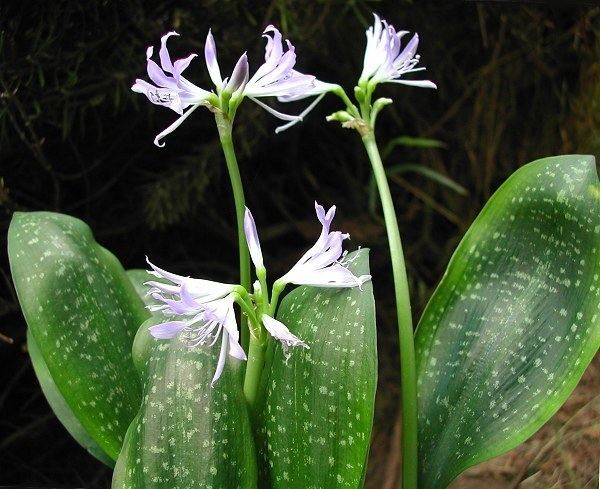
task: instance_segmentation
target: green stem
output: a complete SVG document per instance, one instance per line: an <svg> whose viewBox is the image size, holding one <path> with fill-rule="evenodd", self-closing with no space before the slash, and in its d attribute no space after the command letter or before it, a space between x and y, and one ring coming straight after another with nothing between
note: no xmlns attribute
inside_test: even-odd
<svg viewBox="0 0 600 489"><path fill-rule="evenodd" d="M250 261L248 247L245 239L244 226L245 202L244 193L241 178L232 140L232 120L218 110L215 116L221 144L226 161L234 198L236 212L239 256L240 283L246 290L250 291ZM243 348L246 349L249 343L249 333L246 316L242 315L241 322L241 343Z"/></svg>
<svg viewBox="0 0 600 489"><path fill-rule="evenodd" d="M264 365L265 345L262 340L253 336L250 336L247 365L244 382L243 391L249 406L251 413L254 413L256 409L261 377Z"/></svg>
<svg viewBox="0 0 600 489"><path fill-rule="evenodd" d="M269 308L269 312L268 312L271 317L275 317L275 314L278 303L279 297L285 288L286 284L276 280L273 285L271 302Z"/></svg>
<svg viewBox="0 0 600 489"><path fill-rule="evenodd" d="M363 142L371 163L380 196L386 227L391 257L394 282L398 324L401 374L401 388L403 412L402 419L402 489L417 489L417 396L414 339L409 290L402 246L397 219L386 175L373 132L370 131L362 136Z"/></svg>

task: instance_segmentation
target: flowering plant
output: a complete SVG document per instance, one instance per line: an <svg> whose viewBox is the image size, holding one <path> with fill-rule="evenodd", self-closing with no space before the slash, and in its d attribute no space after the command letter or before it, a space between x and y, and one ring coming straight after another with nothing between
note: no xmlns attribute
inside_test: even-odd
<svg viewBox="0 0 600 489"><path fill-rule="evenodd" d="M223 80L211 31L205 42L205 62L215 89L205 91L182 75L196 55L173 61L166 46L174 31L162 36L158 66L151 47L146 51L148 82L138 78L131 89L145 95L151 103L173 109L180 117L154 139L157 146L201 105L213 113L229 173L236 210L239 252L239 283L230 284L169 272L148 261L150 271L124 270L116 257L96 243L89 228L81 220L54 213L14 213L8 237L12 275L28 327L29 352L41 386L56 414L77 441L114 470L112 488L298 488L363 487L372 425L377 373L375 307L367 250L342 251L348 235L331 229L336 209L314 205L321 230L315 243L284 276L270 284L254 218L247 208L231 133L236 112L246 96L286 123L276 133L299 123L328 92L344 104L327 119L357 131L365 147L379 193L389 244L397 312L402 387L402 488L444 488L465 469L516 446L541 427L568 397L600 345L600 186L592 156L571 155L547 158L523 166L499 188L465 235L414 331L406 270L398 223L375 135L377 116L392 99L373 97L381 82L436 89L434 82L404 77L419 71L418 34L409 37L377 16L368 30L363 67L351 100L342 87L296 71L296 48L273 26L265 28L265 61L251 76L247 55L242 53L229 77ZM261 101L268 96L284 103L315 97L300 115L287 115ZM288 283L300 286L279 300Z"/></svg>

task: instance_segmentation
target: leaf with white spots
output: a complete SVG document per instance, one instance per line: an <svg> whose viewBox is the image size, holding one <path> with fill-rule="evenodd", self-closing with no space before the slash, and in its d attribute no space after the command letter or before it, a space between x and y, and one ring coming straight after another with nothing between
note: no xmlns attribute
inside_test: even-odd
<svg viewBox="0 0 600 489"><path fill-rule="evenodd" d="M157 303L151 296L147 294L149 287L143 284L151 280L167 283L169 282L165 279L158 277L150 276L147 270L141 269L131 269L126 271L127 276L133 285L138 295L146 306Z"/></svg>
<svg viewBox="0 0 600 489"><path fill-rule="evenodd" d="M150 319L141 326L136 337L133 350L134 362L142 380L143 400L138 413L128 430L114 473L112 487L116 489L158 489L221 488L254 489L257 485L256 457L246 402L241 389L241 361L228 357L223 374L211 388L211 382L215 369L220 346L189 348L180 337L169 340L157 340L149 334L148 327L165 319L157 316Z"/></svg>
<svg viewBox="0 0 600 489"><path fill-rule="evenodd" d="M275 349L270 370L264 377L265 399L261 414L260 435L265 474L272 488L299 489L362 488L370 442L377 375L375 308L371 281L358 288L334 289L302 286L287 295L280 305L278 317L291 331L309 345L310 349L297 348L286 351L278 344ZM363 249L347 255L346 262L355 275L369 274L368 249Z"/></svg>
<svg viewBox="0 0 600 489"><path fill-rule="evenodd" d="M52 407L60 406L59 418L79 442L89 450L88 436L111 460L116 460L126 431L137 410L140 400L139 380L132 364L131 349L135 333L148 314L117 259L109 252L96 243L88 226L78 219L64 215L46 212L14 213L8 233L9 256L12 275L20 304L34 342L32 359L37 372L50 376L52 384L39 377ZM83 432L86 436L74 435ZM64 410L68 406L70 415Z"/></svg>
<svg viewBox="0 0 600 489"><path fill-rule="evenodd" d="M50 374L40 351L35 342L30 330L28 328L27 333L27 346L34 370L46 399L57 417L73 438L93 456L110 467L114 467L114 460L109 457L104 452L89 435L75 416L70 408L60 393Z"/></svg>
<svg viewBox="0 0 600 489"><path fill-rule="evenodd" d="M559 408L573 390L600 345L600 187L593 156L569 155L538 160L521 168L503 184L488 202L459 245L440 284L429 303L417 328L416 339L419 403L419 445L420 487L429 489L445 487L466 468L510 450L535 433Z"/></svg>

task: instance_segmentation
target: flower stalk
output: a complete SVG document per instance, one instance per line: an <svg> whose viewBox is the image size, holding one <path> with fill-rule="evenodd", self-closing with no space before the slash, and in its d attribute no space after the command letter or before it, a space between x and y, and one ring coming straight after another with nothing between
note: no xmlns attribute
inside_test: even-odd
<svg viewBox="0 0 600 489"><path fill-rule="evenodd" d="M251 280L250 258L247 244L245 238L244 227L245 199L243 187L233 143L232 134L232 121L222 111L215 111L215 118L222 148L226 162L234 198L236 214L239 260L239 265L240 285L249 292ZM241 315L241 342L242 348L246 349L249 344L249 333L246 315Z"/></svg>
<svg viewBox="0 0 600 489"><path fill-rule="evenodd" d="M382 206L390 251L394 284L398 326L400 356L401 378L402 413L402 489L417 489L417 393L414 337L409 288L403 251L397 218L389 186L374 134L371 130L362 139L370 161L375 178Z"/></svg>

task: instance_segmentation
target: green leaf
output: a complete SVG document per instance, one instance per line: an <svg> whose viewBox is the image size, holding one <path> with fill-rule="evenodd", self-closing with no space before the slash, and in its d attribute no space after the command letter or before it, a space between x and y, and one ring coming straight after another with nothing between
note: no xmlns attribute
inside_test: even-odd
<svg viewBox="0 0 600 489"><path fill-rule="evenodd" d="M56 386L50 374L39 349L29 329L27 331L27 343L28 349L36 375L39 381L43 392L48 402L56 416L75 440L96 458L110 467L114 467L114 460L109 457L96 443L89 435L75 416Z"/></svg>
<svg viewBox="0 0 600 489"><path fill-rule="evenodd" d="M502 185L486 205L457 248L446 273L424 312L416 333L419 404L419 442L420 488L443 488L466 468L512 449L533 434L556 412L572 391L600 345L600 189L593 156L572 155L541 159L522 167Z"/></svg>
<svg viewBox="0 0 600 489"><path fill-rule="evenodd" d="M299 287L286 296L280 307L278 318L296 335L309 345L310 349L297 348L286 353L279 344L275 349L270 370L265 379L266 396L261 416L262 456L268 469L272 488L357 488L362 486L370 442L377 375L377 360L375 314L372 285L369 280L362 288L338 289ZM349 266L357 275L369 273L367 248L347 255Z"/></svg>
<svg viewBox="0 0 600 489"><path fill-rule="evenodd" d="M134 345L134 361L143 383L143 402L127 433L123 447L115 468L112 487L116 489L229 488L256 489L257 478L256 459L246 402L241 389L241 362L228 357L224 372L212 388L211 383L217 362L219 344L211 348L190 348L179 338L171 340L157 340L149 334L148 327L165 319L161 316L150 319L140 327Z"/></svg>
<svg viewBox="0 0 600 489"><path fill-rule="evenodd" d="M64 215L46 212L14 213L8 233L9 256L12 274L19 300L34 343L34 365L46 371L54 383L56 392L64 401L89 437L111 459L116 460L126 431L139 406L140 390L138 378L132 364L131 349L136 329L149 316L117 259L109 252L96 243L88 226L78 219ZM60 404L60 420L69 418ZM70 422L66 426L71 431L74 425ZM75 436L80 443L85 438ZM53 407L58 404L48 399Z"/></svg>
<svg viewBox="0 0 600 489"><path fill-rule="evenodd" d="M445 186L460 195L466 196L469 193L467 189L448 177L432 169L422 165L408 163L392 166L386 169L386 173L388 176L392 176L410 172L418 173L441 185Z"/></svg>
<svg viewBox="0 0 600 489"><path fill-rule="evenodd" d="M155 302L151 297L147 295L148 287L143 284L150 280L158 281L162 281L162 279L155 277L149 275L148 271L141 269L131 269L126 271L126 273L136 292L145 305L149 305Z"/></svg>
<svg viewBox="0 0 600 489"><path fill-rule="evenodd" d="M443 142L435 139L405 136L399 136L389 141L388 143L382 152L383 159L385 160L397 146L411 147L415 148L428 149L446 148L446 144Z"/></svg>

